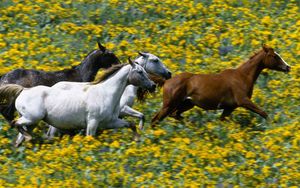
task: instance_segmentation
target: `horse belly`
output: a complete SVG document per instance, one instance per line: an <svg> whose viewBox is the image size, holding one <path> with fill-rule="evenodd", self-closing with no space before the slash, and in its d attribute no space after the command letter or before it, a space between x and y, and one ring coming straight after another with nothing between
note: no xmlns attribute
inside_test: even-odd
<svg viewBox="0 0 300 188"><path fill-rule="evenodd" d="M192 100L195 104L196 105L201 108L207 110L213 110L218 109L218 103L219 105L218 101L210 100L209 99L195 100L192 98Z"/></svg>
<svg viewBox="0 0 300 188"><path fill-rule="evenodd" d="M46 100L45 101L45 105L47 108L47 115L45 119L46 122L52 125L57 128L62 129L80 129L86 127L86 105L83 98L79 96L77 96L74 92L71 96L68 92L64 92L63 94L59 95L54 95L48 96Z"/></svg>
<svg viewBox="0 0 300 188"><path fill-rule="evenodd" d="M86 117L85 117L84 113L74 112L75 111L61 112L57 111L57 112L48 113L45 119L46 122L52 125L57 128L62 129L70 130L71 129L81 129L86 127L86 120L85 122Z"/></svg>
<svg viewBox="0 0 300 188"><path fill-rule="evenodd" d="M210 96L204 96L200 97L194 96L196 97L191 97L192 100L197 106L206 110L211 110L222 109L236 106L236 103L233 98L234 97L228 96L225 93L224 95Z"/></svg>

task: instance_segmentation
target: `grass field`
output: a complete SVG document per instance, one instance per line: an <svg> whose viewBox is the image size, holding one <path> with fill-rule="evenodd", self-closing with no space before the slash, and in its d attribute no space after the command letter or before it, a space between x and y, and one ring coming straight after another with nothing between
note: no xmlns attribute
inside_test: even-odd
<svg viewBox="0 0 300 188"><path fill-rule="evenodd" d="M151 1L131 0L126 1L110 0L64 0L1 0L0 5L0 75L20 67L47 70L59 70L79 64L89 51L97 48L96 41L99 40L123 61L129 56L136 57L138 51L147 51L160 57L165 65L175 74L185 71L196 73L218 72L226 68L236 67L245 61L265 43L274 48L292 68L289 74L272 71L264 71L258 79L254 90L253 101L264 109L269 115L269 120L264 120L252 112L238 108L228 122L218 121L221 111L205 111L197 107L184 114L186 120L179 122L167 117L156 129L151 129L149 122L161 105L162 98L160 89L144 103L136 103L135 108L146 114L146 126L142 134L142 141L137 143L132 141L130 130L108 130L96 138L86 137L82 134L74 137L65 136L61 139L57 138L53 143L34 144L28 143L16 149L11 145L17 133L1 117L0 124L0 187L298 187L300 183L300 65L300 24L299 1L275 0L192 1L182 0ZM38 128L34 134L42 136L43 128Z"/></svg>

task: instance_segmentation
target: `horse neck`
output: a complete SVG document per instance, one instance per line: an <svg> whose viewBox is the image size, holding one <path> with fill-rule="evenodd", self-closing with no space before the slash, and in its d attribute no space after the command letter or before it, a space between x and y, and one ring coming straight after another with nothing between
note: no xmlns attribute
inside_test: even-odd
<svg viewBox="0 0 300 188"><path fill-rule="evenodd" d="M134 96L135 98L137 95L137 93L138 87L137 87L133 85L128 85L125 90L123 96L126 97Z"/></svg>
<svg viewBox="0 0 300 188"><path fill-rule="evenodd" d="M243 64L239 67L237 69L243 76L243 77L248 84L252 87L261 72L264 68L262 65L262 62L264 58L265 54L263 51L261 51L258 53L247 61L247 62Z"/></svg>
<svg viewBox="0 0 300 188"><path fill-rule="evenodd" d="M82 62L82 63L74 68L77 70L81 77L81 81L84 82L90 82L94 80L96 75L98 71L101 67L97 65L100 65L101 63L96 61L98 60L100 54L96 52L98 51L96 50L95 50L89 54Z"/></svg>
<svg viewBox="0 0 300 188"><path fill-rule="evenodd" d="M116 104L119 104L121 97L125 90L126 86L128 86L128 76L131 69L131 65L127 65L123 67L122 67L117 73L105 81L98 84L94 87L99 87L99 92L103 92L103 88L104 89L110 93L110 97L109 98L113 100Z"/></svg>

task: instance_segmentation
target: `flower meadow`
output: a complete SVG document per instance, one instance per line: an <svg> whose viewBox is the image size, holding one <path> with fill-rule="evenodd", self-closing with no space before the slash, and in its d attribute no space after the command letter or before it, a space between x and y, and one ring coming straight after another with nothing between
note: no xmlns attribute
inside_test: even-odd
<svg viewBox="0 0 300 188"><path fill-rule="evenodd" d="M37 69L49 71L60 70L79 64L88 53L97 47L97 39L111 50L125 63L128 56L137 57L137 51L147 51L158 56L174 75L185 71L195 73L214 73L229 68L235 67L244 62L265 43L274 48L292 68L289 74L267 70L262 73L256 83L252 100L269 114L269 119L265 120L256 114L239 107L227 121L219 121L221 111L205 111L199 108L195 108L185 113L183 122L168 117L153 130L150 125L150 120L159 109L162 102L162 92L159 88L155 95L149 96L145 103L136 103L134 108L144 113L146 117L146 125L139 143L132 141L132 131L127 129L107 130L95 138L87 137L82 133L72 137L67 135L50 141L43 140L43 134L46 129L42 122L33 134L39 141L24 144L18 148L14 148L12 144L18 132L0 118L0 187L299 187L300 180L300 66L298 61L300 57L300 24L299 1L262 0L250 1L242 0L222 1L218 0L208 1L169 0L163 1L151 0L129 0L125 1L113 0L33 0L5 0L0 2L0 74L19 68ZM137 123L136 119L126 118Z"/></svg>

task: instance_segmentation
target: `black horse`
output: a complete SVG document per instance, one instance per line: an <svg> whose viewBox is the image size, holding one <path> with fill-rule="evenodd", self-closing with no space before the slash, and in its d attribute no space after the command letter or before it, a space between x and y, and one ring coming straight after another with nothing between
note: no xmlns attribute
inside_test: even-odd
<svg viewBox="0 0 300 188"><path fill-rule="evenodd" d="M120 60L116 56L116 55L108 50L102 45L98 42L99 49L91 51L84 59L79 65L75 66L70 69L66 69L59 71L48 72L39 70L17 69L9 72L5 74L0 77L0 85L11 84L16 84L20 85L24 87L31 87L39 85L51 86L61 81L87 82L93 81L97 73L100 68L108 68L115 64L120 64ZM14 118L15 106L14 102L7 106L0 105L0 112L5 118L10 123Z"/></svg>

